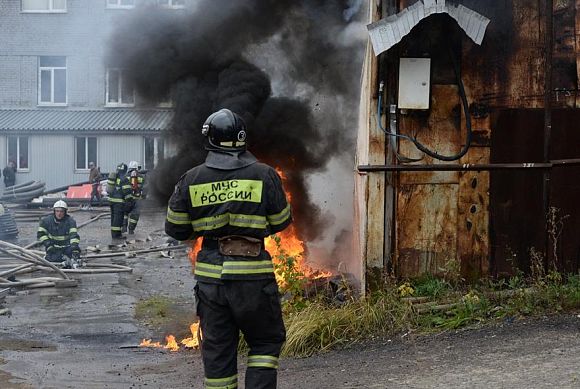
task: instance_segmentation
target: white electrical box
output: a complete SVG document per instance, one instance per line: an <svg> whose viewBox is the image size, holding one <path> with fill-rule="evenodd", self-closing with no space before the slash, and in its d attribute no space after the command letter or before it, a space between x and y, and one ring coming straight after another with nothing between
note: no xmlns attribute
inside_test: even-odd
<svg viewBox="0 0 580 389"><path fill-rule="evenodd" d="M399 77L398 109L428 109L430 96L430 58L400 58Z"/></svg>

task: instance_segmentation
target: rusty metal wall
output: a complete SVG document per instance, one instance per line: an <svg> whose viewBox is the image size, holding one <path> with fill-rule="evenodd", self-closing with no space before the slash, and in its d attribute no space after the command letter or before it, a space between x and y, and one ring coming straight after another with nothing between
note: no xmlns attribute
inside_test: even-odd
<svg viewBox="0 0 580 389"><path fill-rule="evenodd" d="M415 28L390 55L432 58L431 109L424 112L412 112L399 116L399 129L402 134L417 135L422 143L442 154L455 154L465 142L465 120L446 46L450 46L459 61L472 117L473 141L470 151L458 163L519 162L542 161L545 66L545 0L490 1L486 0L465 0L461 3L491 19L482 46L475 45L456 24L445 15L431 16ZM458 276L473 279L490 274L512 274L517 269L529 269L530 249L543 250L546 237L542 206L542 172L442 172L398 173L396 187L394 264L397 276L414 277L426 273L445 274L456 270ZM580 121L578 82L580 67L580 0L554 0L553 17L554 33L552 106L567 109L554 112L551 159L579 157L580 132L572 128ZM575 233L580 227L580 187L572 177L580 171L576 168L566 168L553 172L551 193L552 205L568 216L558 240L556 258L561 269L577 269L580 250ZM415 158L419 151L407 142L399 141L401 153ZM415 0L400 0L400 10L412 4ZM421 164L438 162L426 157Z"/></svg>

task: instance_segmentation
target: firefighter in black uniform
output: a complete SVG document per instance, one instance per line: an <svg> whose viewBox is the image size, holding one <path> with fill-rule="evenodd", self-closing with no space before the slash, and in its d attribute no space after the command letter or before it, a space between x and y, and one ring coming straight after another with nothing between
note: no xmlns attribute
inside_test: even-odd
<svg viewBox="0 0 580 389"><path fill-rule="evenodd" d="M117 167L115 172L109 174L107 185L107 190L109 198L111 213L111 235L113 239L118 238L122 238L122 228L125 211L133 208L133 199L131 187L129 180L126 175L127 171L127 165L124 163L120 163Z"/></svg>
<svg viewBox="0 0 580 389"><path fill-rule="evenodd" d="M265 389L276 388L278 359L286 335L282 317L277 284L275 280L271 255L265 250L263 239L286 228L293 221L280 177L273 168L258 161L246 148L246 127L241 117L227 109L223 109L208 117L201 131L208 139L208 154L205 162L184 174L176 185L168 206L165 228L167 234L179 240L185 240L204 237L195 267L197 311L202 329L202 356L204 364L206 388L237 388L237 352L239 332L241 330L250 348L245 382L248 389Z"/></svg>
<svg viewBox="0 0 580 389"><path fill-rule="evenodd" d="M67 214L68 205L63 201L58 199L53 206L53 214L42 218L39 224L37 235L37 239L44 244L46 252L46 260L53 262L65 262L65 267L76 267L80 265L80 248L79 246L80 240L77 229L76 221Z"/></svg>
<svg viewBox="0 0 580 389"><path fill-rule="evenodd" d="M131 161L128 165L128 173L127 173L131 187L133 199L133 205L132 209L128 209L125 211L123 223L122 232L127 232L133 235L140 217L141 200L145 198L144 187L144 177L139 168L139 163L136 161Z"/></svg>

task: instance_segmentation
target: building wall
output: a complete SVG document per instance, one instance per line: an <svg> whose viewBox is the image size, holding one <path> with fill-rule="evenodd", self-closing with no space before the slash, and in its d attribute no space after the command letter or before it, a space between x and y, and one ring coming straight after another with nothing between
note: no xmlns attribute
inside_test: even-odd
<svg viewBox="0 0 580 389"><path fill-rule="evenodd" d="M29 137L29 170L25 172L17 172L16 184L34 180L45 182L47 190L77 183L87 181L89 170L75 170L75 135L31 135ZM143 161L144 155L144 138L140 135L129 135L125 134L100 136L93 134L82 134L88 136L97 136L97 163L103 173L113 171L120 162L127 163L132 160ZM0 157L2 161L6 161L6 136L1 136L0 141Z"/></svg>
<svg viewBox="0 0 580 389"><path fill-rule="evenodd" d="M0 8L0 49L0 109L19 108L36 108L37 101L38 56L67 56L67 87L68 109L87 108L103 108L105 101L105 58L108 43L115 25L122 24L125 17L136 10L132 9L114 9L106 8L106 0L67 0L67 13L21 13L21 0L1 0ZM186 1L186 10L176 10L176 12L186 12L196 1ZM138 5L154 2L154 0L135 0Z"/></svg>
<svg viewBox="0 0 580 389"><path fill-rule="evenodd" d="M38 56L67 56L67 105L57 109L105 109L105 83L107 43L115 26L136 9L106 9L107 0L67 0L67 13L21 13L21 0L0 0L0 50L0 109L48 109L38 106ZM86 180L88 172L74 171L74 135L32 135L30 142L30 172L18 172L17 181L39 180L47 183L48 189ZM144 161L144 142L142 134L114 134L98 137L98 162L103 172L112 170L119 162ZM7 157L6 133L0 136L0 169L6 165ZM186 12L197 0L188 0L185 9L175 12ZM156 0L136 0L137 7Z"/></svg>
<svg viewBox="0 0 580 389"><path fill-rule="evenodd" d="M6 166L7 156L7 152L6 137L0 136L0 170L4 168ZM2 179L2 183L0 186L4 185L3 184L3 180Z"/></svg>
<svg viewBox="0 0 580 389"><path fill-rule="evenodd" d="M378 71L368 67L365 72L376 72L380 80L385 79L385 96L398 88L397 82L387 82L398 70L388 68L389 61L405 57L431 57L431 97L429 110L398 112L397 125L400 133L415 137L430 149L445 155L457 154L465 144L466 117L448 51L452 49L464 85L472 132L469 151L453 164L525 163L578 157L576 124L580 105L580 59L579 52L580 0L554 1L551 12L545 11L546 3L529 0L502 2L471 0L460 2L491 19L481 46L473 43L454 21L449 23L446 15L435 15L423 20L393 49L383 53ZM577 199L580 190L573 179L576 167L552 169L550 181L543 180L543 171L434 171L397 173L394 203L395 232L393 236L393 268L396 275L405 278L432 274L474 280L489 274L502 276L519 271L529 272L532 249L543 253L545 264L574 272L578 271L580 246L576 237L580 219ZM380 196L387 186L369 185L366 194L361 223L376 226L391 216L386 207L382 220L371 211L378 208L367 199ZM388 164L402 164L389 160L386 151L373 147L373 132L361 126L358 142L379 160L383 156ZM551 15L553 42L550 67L546 66L546 15ZM409 142L399 141L401 155L414 158L421 156L417 148ZM386 2L401 10L413 4L416 0L390 0ZM367 272L381 264L366 249ZM370 228L363 237L370 248L378 235ZM363 90L363 97L375 108L377 102L373 91ZM546 235L546 224L560 228L558 238ZM425 156L418 164L427 165L447 163ZM545 94L546 71L551 71L551 93ZM377 114L376 109L370 109L365 119L370 123ZM373 176L380 183L380 173L370 173L364 179L370 182ZM551 129L549 139L544 138L544 124ZM554 219L546 218L546 212L560 212ZM375 0L370 2L370 10L378 9ZM542 196L543 182L550 196ZM371 80L375 73L364 75ZM359 157L365 153L358 148Z"/></svg>

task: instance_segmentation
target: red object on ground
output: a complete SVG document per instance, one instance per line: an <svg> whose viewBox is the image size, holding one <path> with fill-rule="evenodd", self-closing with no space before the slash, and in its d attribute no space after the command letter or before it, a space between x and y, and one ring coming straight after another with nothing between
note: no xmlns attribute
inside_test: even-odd
<svg viewBox="0 0 580 389"><path fill-rule="evenodd" d="M92 184L85 184L81 186L70 186L67 191L67 195L66 198L73 198L77 199L81 198L85 199L89 199L91 198L92 188Z"/></svg>

